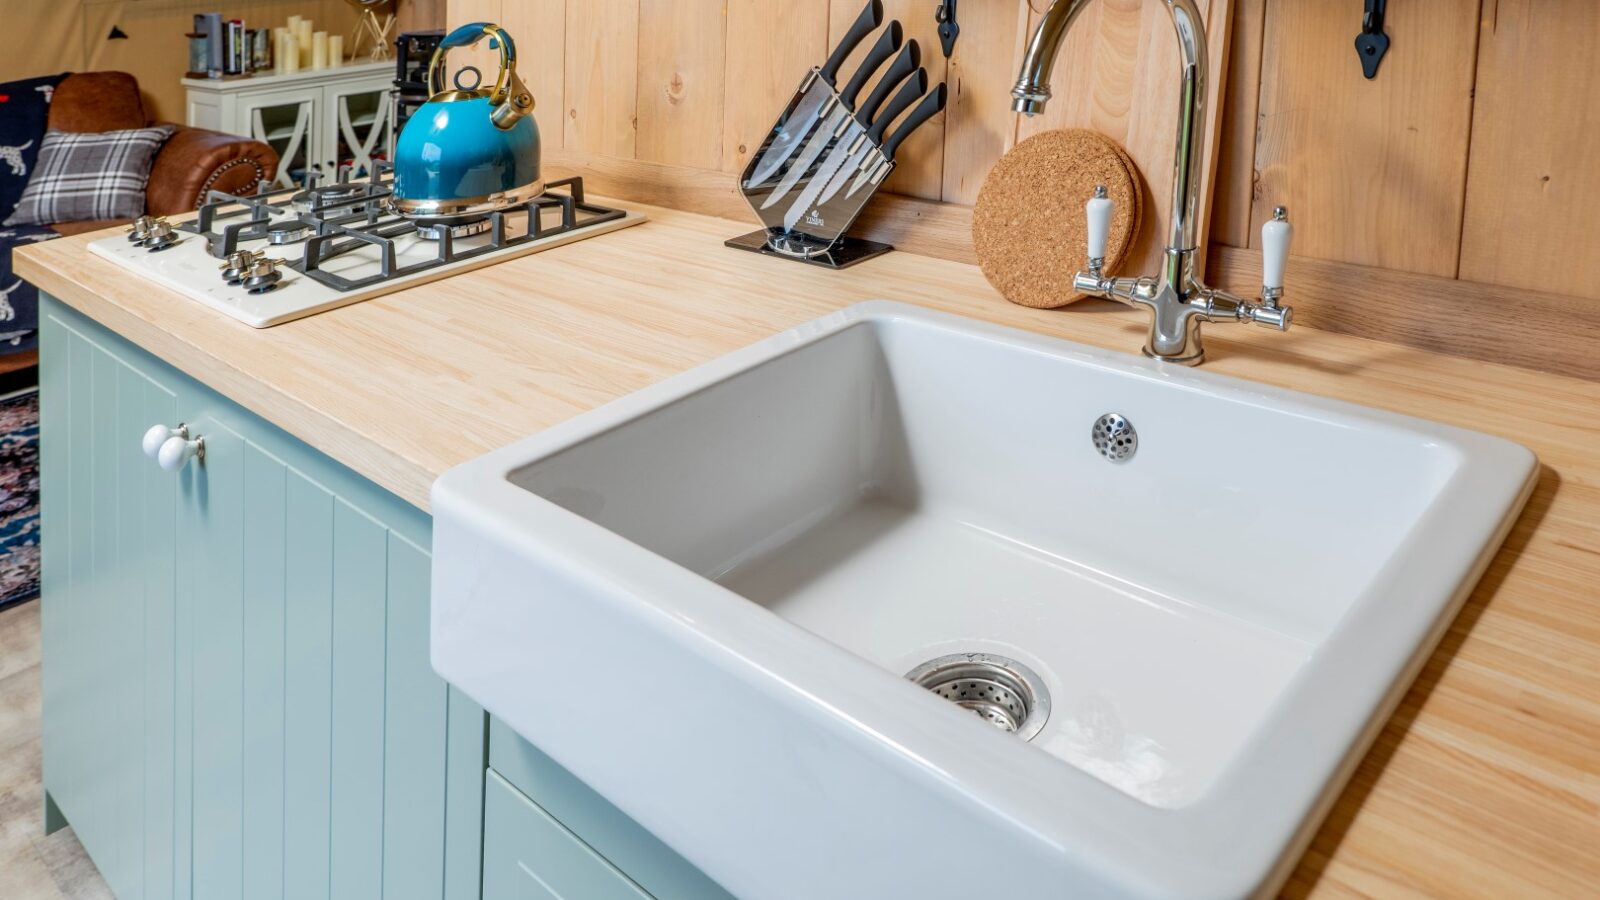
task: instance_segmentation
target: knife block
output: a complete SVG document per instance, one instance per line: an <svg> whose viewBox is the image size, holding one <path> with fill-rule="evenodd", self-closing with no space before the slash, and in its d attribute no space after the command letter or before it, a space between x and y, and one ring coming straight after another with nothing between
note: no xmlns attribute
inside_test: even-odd
<svg viewBox="0 0 1600 900"><path fill-rule="evenodd" d="M796 201L806 196L812 181L820 176L825 161L841 145L855 147L859 141L870 141L851 115L837 92L814 68L806 77L739 178L740 192L765 227L725 241L725 246L827 268L842 269L892 250L891 244L845 235L895 166L892 160L864 172L870 179L854 194L844 190L810 209L801 210L792 228L785 225ZM797 119L796 113L821 96L816 129L784 149L785 131ZM769 156L779 151L786 156L781 166L757 181L756 176ZM842 120L829 125L829 116L836 110L843 110ZM771 203L770 198L778 189L784 189L783 202ZM816 152L806 153L810 141L824 141Z"/></svg>

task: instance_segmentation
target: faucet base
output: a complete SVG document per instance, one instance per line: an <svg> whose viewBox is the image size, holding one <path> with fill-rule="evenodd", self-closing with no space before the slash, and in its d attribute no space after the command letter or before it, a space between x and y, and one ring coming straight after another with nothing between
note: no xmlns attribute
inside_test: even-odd
<svg viewBox="0 0 1600 900"><path fill-rule="evenodd" d="M1201 349L1191 354L1182 356L1173 356L1158 354L1148 343L1142 348L1143 356L1163 362L1192 367L1201 364L1205 358L1205 350Z"/></svg>

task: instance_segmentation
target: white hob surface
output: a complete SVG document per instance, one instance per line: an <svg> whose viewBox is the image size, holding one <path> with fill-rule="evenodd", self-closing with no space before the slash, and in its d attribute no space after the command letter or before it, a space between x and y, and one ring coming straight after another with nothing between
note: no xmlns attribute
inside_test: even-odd
<svg viewBox="0 0 1600 900"><path fill-rule="evenodd" d="M206 237L179 230L179 242L156 253L131 243L121 234L90 243L89 248L93 253L256 328L264 328L475 269L604 234L645 222L646 216L629 210L623 217L556 234L349 291L339 291L289 267L303 257L305 242L274 246L261 239L240 242L239 249L266 250L268 256L282 261L282 280L270 291L254 295L241 286L227 284L221 274L222 261L210 254ZM322 270L354 280L380 272L380 248L369 244L322 263ZM413 233L394 238L397 269L437 257L439 244ZM520 212L506 215L508 239L525 234L526 216ZM492 237L487 233L455 239L456 251L488 245ZM562 210L552 206L541 211L546 228L560 223ZM294 218L288 209L275 211L272 218Z"/></svg>

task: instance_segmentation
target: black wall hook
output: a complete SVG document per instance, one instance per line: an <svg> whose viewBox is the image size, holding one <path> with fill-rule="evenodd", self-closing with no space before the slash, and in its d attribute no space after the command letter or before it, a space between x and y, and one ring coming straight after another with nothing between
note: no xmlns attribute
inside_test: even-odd
<svg viewBox="0 0 1600 900"><path fill-rule="evenodd" d="M942 0L936 14L936 20L939 24L938 33L944 55L947 59L952 55L955 44L960 31L960 26L956 19L956 12L957 0Z"/></svg>
<svg viewBox="0 0 1600 900"><path fill-rule="evenodd" d="M1355 45L1365 78L1370 80L1375 78L1380 62L1390 46L1390 40L1384 30L1386 0L1364 0L1364 13L1361 32L1355 40Z"/></svg>

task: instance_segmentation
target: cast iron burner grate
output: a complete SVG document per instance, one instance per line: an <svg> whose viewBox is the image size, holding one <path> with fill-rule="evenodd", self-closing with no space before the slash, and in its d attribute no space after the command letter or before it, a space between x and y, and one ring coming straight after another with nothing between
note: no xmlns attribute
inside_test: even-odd
<svg viewBox="0 0 1600 900"><path fill-rule="evenodd" d="M458 249L453 229L439 229L428 238L437 245L434 257L405 265L398 264L394 239L417 232L419 227L430 227L429 221L415 221L392 215L364 224L326 222L306 243L303 259L291 267L335 290L356 291L391 279L409 276L444 265L461 262L539 240L623 218L625 211L586 203L581 176L546 183L546 193L512 209L489 214L488 240ZM379 272L366 277L347 278L322 269L327 262L366 245L377 249ZM509 226L517 216L526 216L524 233L511 238ZM560 222L550 226L543 225L543 211L560 210ZM553 193L563 187L567 193Z"/></svg>
<svg viewBox="0 0 1600 900"><path fill-rule="evenodd" d="M586 202L581 176L548 182L543 195L511 209L490 214L480 229L487 237L459 234L457 229L435 227L437 223L409 220L391 211L387 202L392 192L392 164L375 160L372 178L366 182L349 182L342 168L336 181L319 187L317 171L308 172L306 185L263 191L245 196L210 190L195 219L176 228L205 237L209 254L221 260L239 251L241 243L268 239L273 230L295 222L306 229L302 257L287 267L337 291L349 292L544 239L623 218L626 212ZM434 246L429 258L401 264L395 241L413 234ZM356 251L364 251L364 268L377 267L374 274L350 277L326 270L329 263ZM517 216L525 216L525 229L514 237L510 235ZM544 211L559 211L559 222L546 226Z"/></svg>

